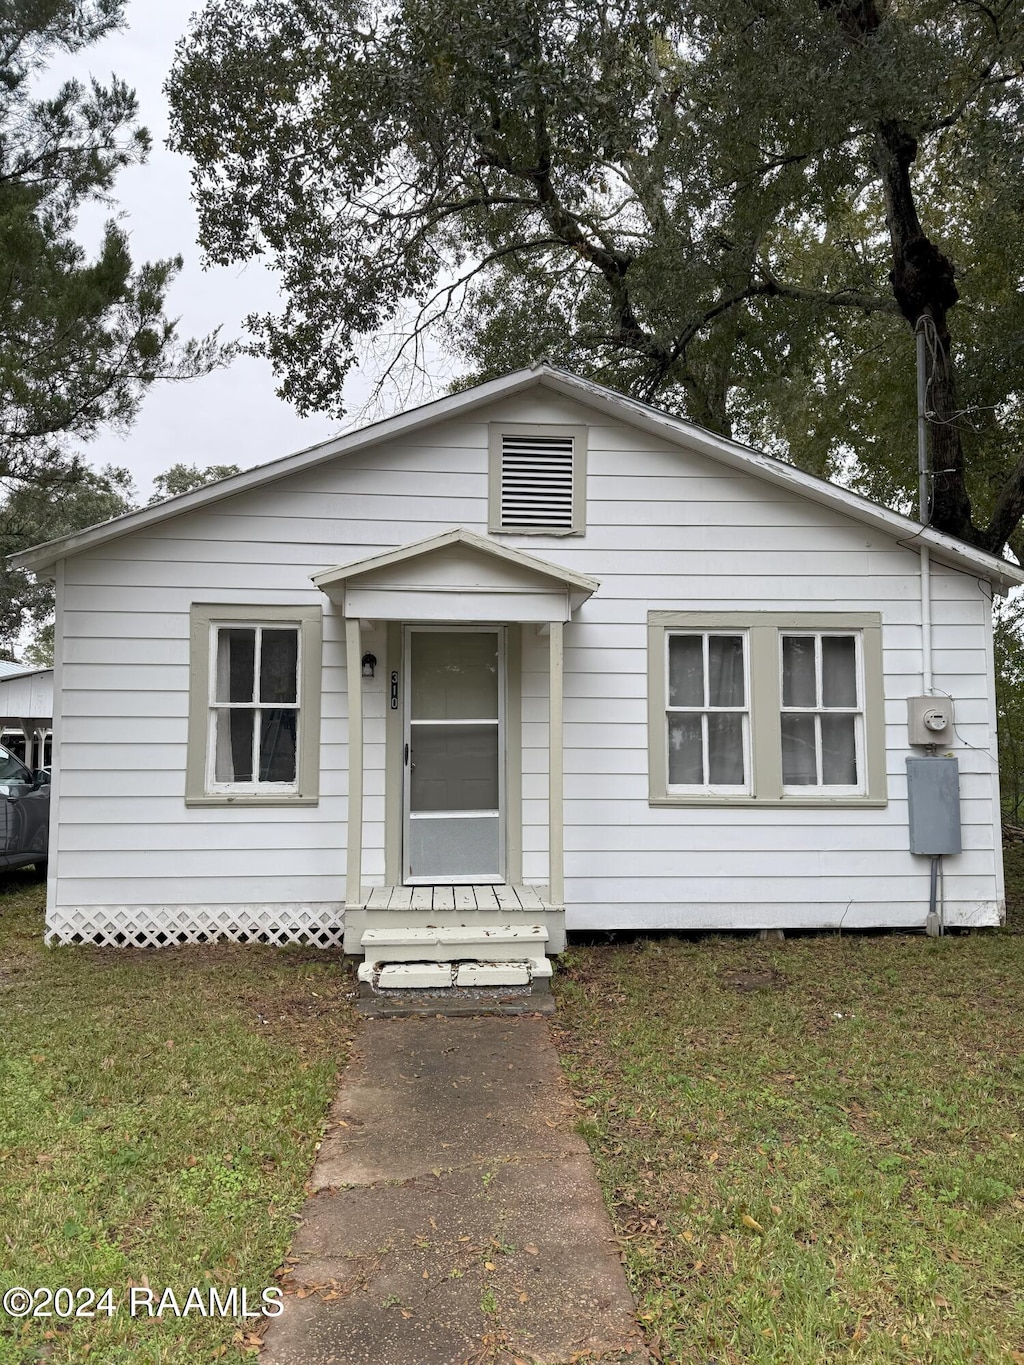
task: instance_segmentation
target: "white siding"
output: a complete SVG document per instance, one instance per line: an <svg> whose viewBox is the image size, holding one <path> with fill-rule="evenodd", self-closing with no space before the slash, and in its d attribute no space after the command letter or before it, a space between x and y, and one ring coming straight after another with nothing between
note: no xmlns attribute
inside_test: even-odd
<svg viewBox="0 0 1024 1365"><path fill-rule="evenodd" d="M60 823L53 851L52 922L98 907L278 907L292 903L337 919L343 897L346 858L347 706L343 623L309 575L461 525L486 535L488 421L588 423L589 474L585 537L502 537L509 544L600 579L601 588L565 627L565 839L567 922L573 928L921 925L927 909L928 862L907 852L905 697L922 689L918 556L889 538L834 511L539 390L301 473L68 559L64 592ZM646 620L648 610L807 610L882 612L889 803L884 809L652 808L647 803ZM189 605L194 601L263 604L323 604L324 630L321 797L316 808L185 808L184 774L187 725ZM934 683L954 697L963 795L964 853L945 861L946 918L953 923L996 923L1001 895L987 584L933 563ZM523 626L523 879L544 882L547 874L547 640ZM380 628L363 641L378 657L377 678L365 684L364 883L384 879L385 637Z"/></svg>

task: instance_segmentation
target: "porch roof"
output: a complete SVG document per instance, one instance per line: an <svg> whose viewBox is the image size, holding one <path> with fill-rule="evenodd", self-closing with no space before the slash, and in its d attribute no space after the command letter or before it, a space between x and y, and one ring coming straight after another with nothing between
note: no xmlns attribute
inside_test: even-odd
<svg viewBox="0 0 1024 1365"><path fill-rule="evenodd" d="M344 616L381 620L422 621L508 621L537 622L566 621L600 586L595 579L459 527L408 545L314 574L311 580L343 609Z"/></svg>

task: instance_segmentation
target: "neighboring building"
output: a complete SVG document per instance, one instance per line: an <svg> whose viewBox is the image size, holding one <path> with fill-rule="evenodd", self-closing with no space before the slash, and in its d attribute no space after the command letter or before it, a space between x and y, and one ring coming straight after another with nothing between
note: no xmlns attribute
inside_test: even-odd
<svg viewBox="0 0 1024 1365"><path fill-rule="evenodd" d="M928 909L930 859L909 852L907 697L953 697L956 723L936 736L959 759L963 849L943 864L943 910L947 925L998 925L1003 914L990 597L1024 581L1023 571L786 464L546 365L499 379L14 558L57 582L56 766L46 932L55 941L166 943L218 935L339 945L380 959L525 957L543 972L539 943L557 952L568 930L923 927Z"/></svg>
<svg viewBox="0 0 1024 1365"><path fill-rule="evenodd" d="M53 668L27 668L23 665L0 660L0 744L18 757L31 769L50 767L52 752Z"/></svg>

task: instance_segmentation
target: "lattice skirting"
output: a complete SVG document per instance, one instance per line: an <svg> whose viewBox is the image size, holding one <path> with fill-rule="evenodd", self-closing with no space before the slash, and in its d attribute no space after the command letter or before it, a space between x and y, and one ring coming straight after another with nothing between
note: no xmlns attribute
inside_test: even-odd
<svg viewBox="0 0 1024 1365"><path fill-rule="evenodd" d="M344 912L343 902L286 902L252 904L59 906L47 912L45 941L49 944L94 944L131 947L158 947L223 940L280 945L292 943L325 949L343 946Z"/></svg>

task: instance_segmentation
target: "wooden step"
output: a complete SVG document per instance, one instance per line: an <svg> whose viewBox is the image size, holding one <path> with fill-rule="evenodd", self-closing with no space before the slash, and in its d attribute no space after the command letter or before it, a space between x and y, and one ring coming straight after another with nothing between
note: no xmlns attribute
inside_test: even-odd
<svg viewBox="0 0 1024 1365"><path fill-rule="evenodd" d="M399 926L367 929L361 935L360 946L368 962L408 962L470 960L516 960L542 953L550 937L544 924L490 924L482 925Z"/></svg>

